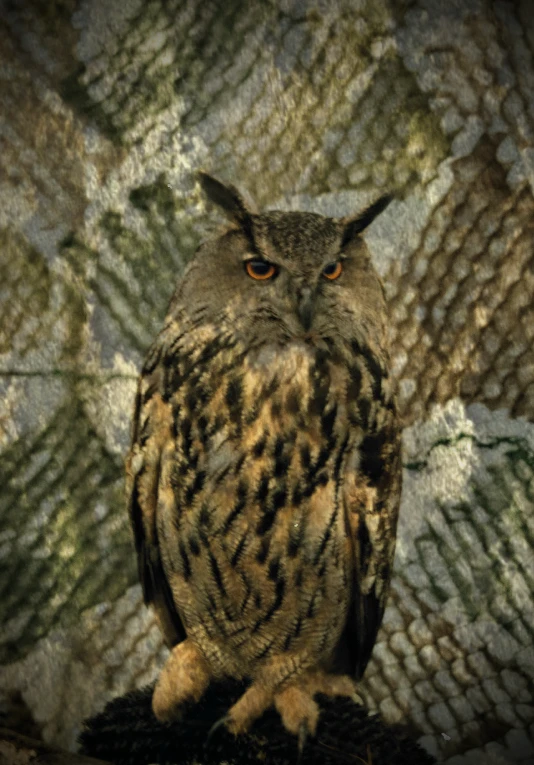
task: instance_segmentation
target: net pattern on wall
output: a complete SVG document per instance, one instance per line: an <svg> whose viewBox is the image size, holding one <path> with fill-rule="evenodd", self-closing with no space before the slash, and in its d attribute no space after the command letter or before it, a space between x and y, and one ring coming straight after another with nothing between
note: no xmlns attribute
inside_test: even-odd
<svg viewBox="0 0 534 765"><path fill-rule="evenodd" d="M139 1L0 2L0 390L0 547L1 673L5 687L20 687L46 737L71 744L80 718L101 708L106 699L152 678L164 650L151 616L141 608L132 542L124 507L122 475L136 374L145 350L163 318L177 276L211 225L193 175L201 167L241 187L263 207L298 207L341 215L355 211L388 189L397 199L369 231L368 244L386 285L400 403L407 427L406 490L391 601L364 687L368 700L390 720L411 720L429 746L451 762L463 752L498 754L510 762L527 762L534 748L533 570L534 270L534 26L529 0L473 0L444 4L436 0L346 0L341 3L288 0L258 4L189 0ZM83 679L83 707L67 713L67 702L45 705L43 697L73 698ZM458 402L484 406L486 420L473 424ZM94 646L84 661L79 641ZM62 646L61 663L52 642Z"/></svg>

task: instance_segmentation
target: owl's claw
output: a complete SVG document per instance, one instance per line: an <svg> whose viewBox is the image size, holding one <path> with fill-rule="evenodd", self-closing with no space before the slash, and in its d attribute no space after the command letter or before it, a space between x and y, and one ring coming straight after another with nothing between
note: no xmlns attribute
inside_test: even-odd
<svg viewBox="0 0 534 765"><path fill-rule="evenodd" d="M300 723L299 727L298 736L298 750L297 765L300 765L304 748L308 735L309 731L307 722L305 720Z"/></svg>
<svg viewBox="0 0 534 765"><path fill-rule="evenodd" d="M208 732L205 744L207 745L210 741L217 730L228 723L232 718L227 714L217 720L211 727Z"/></svg>

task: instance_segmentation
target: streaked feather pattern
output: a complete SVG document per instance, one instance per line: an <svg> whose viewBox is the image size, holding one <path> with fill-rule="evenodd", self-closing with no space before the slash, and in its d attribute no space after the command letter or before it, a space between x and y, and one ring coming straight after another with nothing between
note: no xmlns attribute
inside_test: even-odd
<svg viewBox="0 0 534 765"><path fill-rule="evenodd" d="M188 697L199 697L210 678L250 678L252 687L230 711L228 726L236 732L245 729L268 704L275 703L287 728L293 732L304 724L313 733L316 721L314 692L347 693L353 686L343 682L343 676L360 677L369 659L384 610L393 559L400 490L400 436L388 363L383 293L359 234L358 219L336 221L307 213L250 213L235 190L215 182L216 200L235 220L223 236L200 249L176 291L165 325L148 354L140 379L134 418L133 443L127 465L130 508L145 599L154 606L169 644L177 646L163 674L155 711L176 713ZM275 262L278 277L268 286L253 284L240 265L248 255ZM335 257L342 257L343 281L331 286L320 281L321 268ZM305 293L313 323L307 332L300 322L299 303ZM309 307L309 283L315 284L316 302ZM196 676L186 668L196 664L205 668ZM179 675L185 691L173 687Z"/></svg>

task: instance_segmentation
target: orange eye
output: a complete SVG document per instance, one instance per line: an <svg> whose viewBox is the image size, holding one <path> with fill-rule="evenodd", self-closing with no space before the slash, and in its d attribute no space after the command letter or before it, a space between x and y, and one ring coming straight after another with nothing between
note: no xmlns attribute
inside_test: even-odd
<svg viewBox="0 0 534 765"><path fill-rule="evenodd" d="M336 262L331 263L326 266L323 271L323 275L330 280L334 280L338 278L342 272L343 269L341 260Z"/></svg>
<svg viewBox="0 0 534 765"><path fill-rule="evenodd" d="M258 280L266 280L272 278L276 273L276 269L274 265L265 261L257 260L250 260L245 263L245 268L248 275L252 278Z"/></svg>

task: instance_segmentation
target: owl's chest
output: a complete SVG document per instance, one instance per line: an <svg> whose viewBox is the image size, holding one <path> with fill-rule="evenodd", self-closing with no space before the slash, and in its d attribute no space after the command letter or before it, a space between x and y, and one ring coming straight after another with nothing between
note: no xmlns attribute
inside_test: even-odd
<svg viewBox="0 0 534 765"><path fill-rule="evenodd" d="M198 379L193 379L176 391L172 401L176 440L171 457L170 476L180 519L197 521L200 526L224 527L228 533L241 517L246 518L249 525L255 521L257 535L262 537L290 511L295 512L315 496L318 506L327 506L335 501L335 485L345 465L347 453L354 449L357 432L353 426L355 402L350 398L351 384L350 373L346 367L316 356L297 344L283 353L266 354L232 368L225 368L224 359Z"/></svg>
<svg viewBox="0 0 534 765"><path fill-rule="evenodd" d="M237 649L244 638L247 651L288 650L293 642L305 641L307 646L324 646L337 639L349 603L352 550L347 534L341 493L341 476L356 447L350 429L349 379L345 370L319 361L298 347L297 351L225 374L223 382L199 380L200 387L206 394L202 406L192 406L195 389L186 386L174 397L177 443L164 472L169 475L176 506L176 516L160 519L167 570L181 581L179 609L189 630L209 629Z"/></svg>

